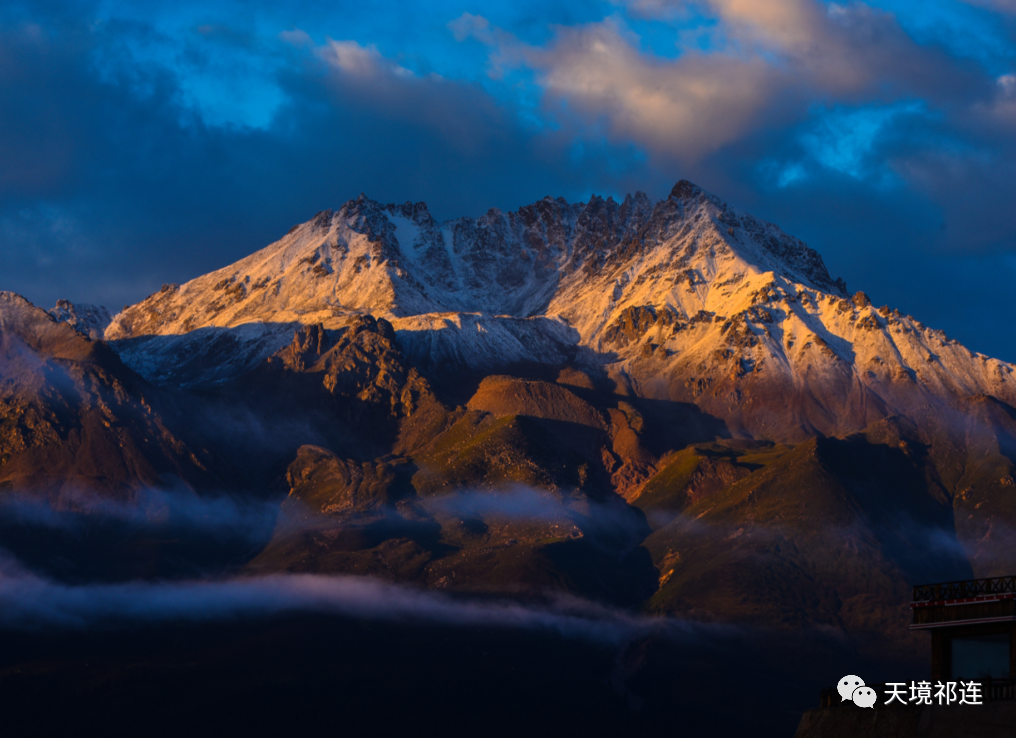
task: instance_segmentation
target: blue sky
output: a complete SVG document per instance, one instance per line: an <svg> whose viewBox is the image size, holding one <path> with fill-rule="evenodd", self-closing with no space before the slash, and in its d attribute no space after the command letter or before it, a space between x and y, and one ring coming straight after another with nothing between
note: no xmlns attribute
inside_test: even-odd
<svg viewBox="0 0 1016 738"><path fill-rule="evenodd" d="M797 235L821 252L834 275L983 352L1016 361L1016 303L1010 298L1016 255L1016 4L1013 0L820 2L816 0L658 0L362 3L298 0L284 4L234 0L154 1L5 2L0 12L0 284L48 308L58 298L104 303L114 310L159 288L222 266L276 239L294 224L362 192L381 201L425 200L439 219L480 214L493 205L508 210L550 194L571 200L640 190L661 199L679 178L687 178Z"/></svg>

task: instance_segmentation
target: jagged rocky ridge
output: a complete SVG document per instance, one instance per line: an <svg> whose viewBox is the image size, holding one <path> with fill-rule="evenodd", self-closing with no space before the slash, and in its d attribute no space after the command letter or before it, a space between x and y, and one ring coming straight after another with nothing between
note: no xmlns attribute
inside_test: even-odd
<svg viewBox="0 0 1016 738"><path fill-rule="evenodd" d="M873 306L862 292L850 297L842 280L832 280L817 252L776 227L728 205L688 181L679 181L667 199L653 205L644 194L576 204L549 197L508 214L493 209L481 218L436 223L423 203L384 206L362 196L291 230L282 240L232 265L182 285L171 285L115 316L105 334L131 367L159 384L203 385L241 374L287 343L296 326L316 324L335 331L363 312L389 319L407 356L422 368L473 369L486 373L520 362L575 366L610 379L622 393L694 404L725 422L734 434L782 441L855 431L891 414L920 415L941 402L981 394L1016 402L1016 384L1009 364L975 353L898 311Z"/></svg>

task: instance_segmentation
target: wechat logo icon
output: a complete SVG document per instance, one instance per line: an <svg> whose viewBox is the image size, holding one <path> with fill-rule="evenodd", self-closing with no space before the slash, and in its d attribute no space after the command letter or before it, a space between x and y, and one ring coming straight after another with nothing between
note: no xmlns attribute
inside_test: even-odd
<svg viewBox="0 0 1016 738"><path fill-rule="evenodd" d="M852 675L846 675L837 683L837 690L843 701L853 701L854 690L860 687L864 687L865 683L860 677Z"/></svg>
<svg viewBox="0 0 1016 738"><path fill-rule="evenodd" d="M841 697L841 701L851 701L856 705L863 708L872 708L877 700L877 696L876 692L873 688L865 686L864 682L861 678L854 675L849 675L842 678L837 685L837 690Z"/></svg>
<svg viewBox="0 0 1016 738"><path fill-rule="evenodd" d="M873 688L865 686L861 686L856 688L852 694L852 698L855 705L864 708L873 708L877 698L876 692Z"/></svg>

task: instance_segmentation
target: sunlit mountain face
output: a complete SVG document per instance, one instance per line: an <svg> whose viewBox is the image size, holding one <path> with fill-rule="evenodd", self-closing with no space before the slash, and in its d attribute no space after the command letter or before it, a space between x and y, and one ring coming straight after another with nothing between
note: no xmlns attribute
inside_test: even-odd
<svg viewBox="0 0 1016 738"><path fill-rule="evenodd" d="M602 735L792 735L803 713L847 673L873 684L929 678L929 637L909 630L911 586L1016 572L1016 379L1013 372L1016 158L1016 13L1008 2L633 0L397 4L108 2L7 3L0 7L0 676L5 734L60 735L93 723L129 735L307 732Z"/></svg>

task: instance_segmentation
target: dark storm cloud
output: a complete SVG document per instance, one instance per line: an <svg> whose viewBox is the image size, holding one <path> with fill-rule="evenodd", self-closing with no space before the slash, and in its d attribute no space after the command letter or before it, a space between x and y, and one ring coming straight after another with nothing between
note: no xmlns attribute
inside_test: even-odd
<svg viewBox="0 0 1016 738"><path fill-rule="evenodd" d="M418 78L358 44L304 50L280 41L279 52L293 57L277 79L288 98L268 129L208 125L186 104L177 79L164 68L135 65L113 36L137 29L49 31L21 25L4 28L0 37L0 145L5 163L0 172L0 234L6 286L46 305L61 296L106 304L138 300L164 282L182 281L235 260L281 236L290 226L364 191L379 201L427 200L439 218L481 213L492 205L511 206L519 195L534 200L551 193L582 193L602 177L589 178L570 167L571 141L553 134L537 136L479 88L434 77ZM585 155L604 169L611 150Z"/></svg>
<svg viewBox="0 0 1016 738"><path fill-rule="evenodd" d="M797 0L704 0L695 3L631 0L573 6L557 2L508 6L408 5L396 16L311 2L237 14L238 5L222 0L198 7L170 4L15 3L0 12L0 256L4 285L48 307L58 296L120 308L169 282L185 280L261 248L316 212L363 193L382 201L426 200L438 219L516 207L551 193L572 199L642 190L659 199L683 176L807 240L847 282L986 353L1016 360L1010 327L1016 317L1006 286L1016 270L1016 226L1007 213L1016 193L1016 29L1009 2L986 0L946 7L897 1L839 4Z"/></svg>

